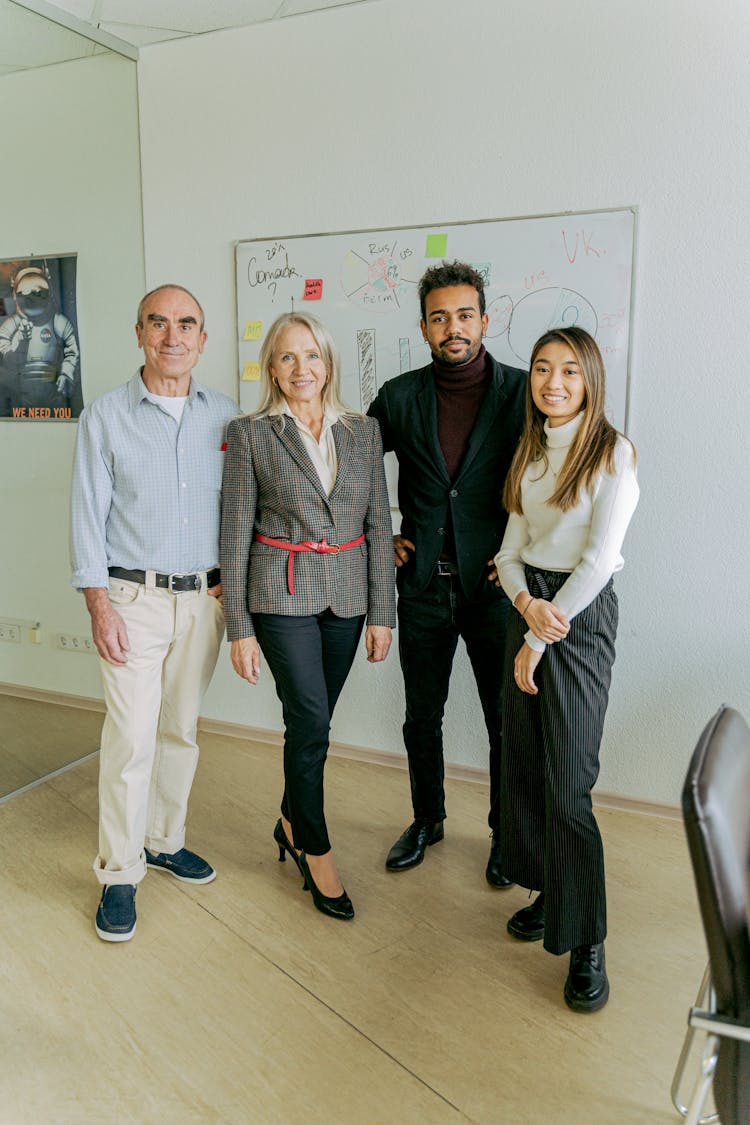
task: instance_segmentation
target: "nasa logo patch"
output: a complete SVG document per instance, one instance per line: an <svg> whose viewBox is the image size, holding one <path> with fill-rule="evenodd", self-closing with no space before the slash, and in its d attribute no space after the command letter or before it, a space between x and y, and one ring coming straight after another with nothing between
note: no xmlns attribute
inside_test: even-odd
<svg viewBox="0 0 750 1125"><path fill-rule="evenodd" d="M52 333L49 327L44 327L40 333L40 337L42 342L47 343L52 339Z"/></svg>

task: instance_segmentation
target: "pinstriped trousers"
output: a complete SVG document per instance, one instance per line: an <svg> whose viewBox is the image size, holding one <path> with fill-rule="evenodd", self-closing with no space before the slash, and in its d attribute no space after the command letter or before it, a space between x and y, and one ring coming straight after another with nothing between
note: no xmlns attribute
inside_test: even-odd
<svg viewBox="0 0 750 1125"><path fill-rule="evenodd" d="M544 948L557 955L581 945L603 942L606 936L606 907L603 849L590 795L599 771L599 753L614 660L618 612L617 600L611 579L591 604L573 618L567 638L548 646L533 675L539 691L536 697L519 691L514 682L514 657L522 645L527 627L521 615L513 610L509 623L504 675L504 732L501 783L504 873L519 885L544 892L545 929ZM526 568L526 578L532 596L551 599L569 575Z"/></svg>

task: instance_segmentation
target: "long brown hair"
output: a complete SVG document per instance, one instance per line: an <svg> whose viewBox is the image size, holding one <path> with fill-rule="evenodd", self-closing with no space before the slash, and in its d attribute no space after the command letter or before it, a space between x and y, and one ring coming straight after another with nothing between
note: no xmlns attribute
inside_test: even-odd
<svg viewBox="0 0 750 1125"><path fill-rule="evenodd" d="M605 417L606 373L601 353L592 335L576 326L550 330L539 338L533 348L530 363L530 373L541 350L549 343L556 342L566 345L574 354L584 382L583 419L560 471L556 487L547 503L565 512L577 504L582 489L589 488L599 472L613 473L615 468L614 454L619 433ZM529 465L539 463L541 478L548 468L545 427L546 415L534 404L529 375L526 392L525 428L505 482L502 502L508 511L521 514L521 481Z"/></svg>

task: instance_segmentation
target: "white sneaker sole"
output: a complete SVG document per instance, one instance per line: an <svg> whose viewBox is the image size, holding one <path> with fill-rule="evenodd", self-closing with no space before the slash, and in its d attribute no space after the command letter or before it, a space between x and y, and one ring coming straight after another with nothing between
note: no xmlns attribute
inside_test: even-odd
<svg viewBox="0 0 750 1125"><path fill-rule="evenodd" d="M125 942L130 940L134 936L137 923L134 924L131 930L125 933L117 933L101 930L95 922L95 929L98 936L101 940L108 942Z"/></svg>
<svg viewBox="0 0 750 1125"><path fill-rule="evenodd" d="M212 882L216 877L216 871L212 870L211 874L200 878L195 878L181 875L174 871L173 869L156 864L152 864L147 861L147 868L150 870L163 872L182 882L195 885L202 885Z"/></svg>

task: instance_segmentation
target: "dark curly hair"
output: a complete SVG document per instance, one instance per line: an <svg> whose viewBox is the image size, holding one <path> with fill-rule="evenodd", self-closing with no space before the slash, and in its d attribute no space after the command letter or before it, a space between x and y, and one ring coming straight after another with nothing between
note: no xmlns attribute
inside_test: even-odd
<svg viewBox="0 0 750 1125"><path fill-rule="evenodd" d="M468 285L478 292L480 315L485 316L485 305L484 282L480 273L467 263L455 260L451 263L445 261L428 269L421 278L418 289L422 320L426 319L425 301L428 293L435 289L463 285Z"/></svg>

